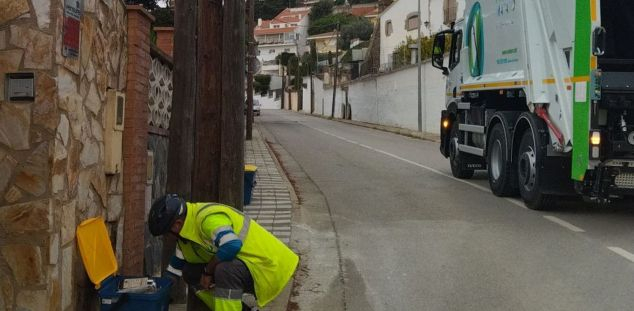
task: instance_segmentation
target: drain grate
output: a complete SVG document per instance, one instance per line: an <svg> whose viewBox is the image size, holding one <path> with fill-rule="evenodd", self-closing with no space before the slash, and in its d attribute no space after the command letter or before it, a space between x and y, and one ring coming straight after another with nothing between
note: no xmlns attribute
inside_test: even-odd
<svg viewBox="0 0 634 311"><path fill-rule="evenodd" d="M618 175L617 175L615 179L615 185L620 188L629 189L634 189L634 173L622 173Z"/></svg>

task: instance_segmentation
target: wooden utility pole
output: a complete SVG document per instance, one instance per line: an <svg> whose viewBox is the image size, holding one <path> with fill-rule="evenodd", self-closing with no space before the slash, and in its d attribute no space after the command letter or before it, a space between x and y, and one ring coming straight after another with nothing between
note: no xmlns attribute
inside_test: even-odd
<svg viewBox="0 0 634 311"><path fill-rule="evenodd" d="M198 83L196 54L197 48L196 40L198 7L197 1L179 0L175 7L174 64L173 78L180 83L174 83L173 98L178 99L173 101L172 108L172 116L170 122L170 140L168 152L167 182L166 189L168 193L178 193L188 200L192 200L192 172L194 168L194 127L196 108ZM165 268L174 252L176 241L172 236L164 236L163 241L162 258L163 268ZM181 285L175 294L177 301L183 301L185 297L185 288Z"/></svg>
<svg viewBox="0 0 634 311"><path fill-rule="evenodd" d="M314 83L313 76L315 72L317 64L318 64L318 55L316 51L316 48L315 41L312 41L311 44L311 52L310 50L311 56L309 62L309 67L308 67L310 78L310 97L311 95L310 102L311 104L310 113L313 114L315 109L314 104L314 100L315 96L314 91ZM312 55L316 56L314 62L313 59ZM323 110L322 113L323 115Z"/></svg>
<svg viewBox="0 0 634 311"><path fill-rule="evenodd" d="M245 56L244 39L245 9L243 1L228 1L214 0L177 0L175 22L174 77L174 97L170 130L167 191L181 194L186 200L194 202L218 202L242 209L244 162L244 100ZM191 290L188 299L188 310L207 310ZM166 264L174 251L174 241L166 238L163 250L163 260Z"/></svg>
<svg viewBox="0 0 634 311"><path fill-rule="evenodd" d="M296 34L295 42L296 48L297 59L296 78L297 104L298 111L302 111L303 109L303 78L301 74L301 62L299 46L299 34Z"/></svg>
<svg viewBox="0 0 634 311"><path fill-rule="evenodd" d="M197 90L198 98L196 106L194 126L194 163L192 173L192 199L198 202L217 202L219 198L219 187L223 185L220 176L221 151L223 150L221 143L221 129L220 124L222 108L221 101L222 96L223 74L222 69L223 57L222 52L223 46L217 42L222 42L223 34L223 18L222 5L220 1L198 0L197 39L197 50L196 54L198 86Z"/></svg>
<svg viewBox="0 0 634 311"><path fill-rule="evenodd" d="M220 185L219 202L242 210L243 204L244 152L245 126L244 118L245 66L245 34L244 30L245 12L245 1L224 1L222 52L223 52L222 73L223 77L222 90L222 97L221 140L222 148L220 166Z"/></svg>
<svg viewBox="0 0 634 311"><path fill-rule="evenodd" d="M187 199L191 199L192 179L191 172L193 168L194 146L194 128L190 125L194 124L197 95L197 83L196 38L198 6L196 1L179 0L175 8L174 65L173 79L179 82L174 84L173 96L174 100L172 106L172 115L170 121L170 141L168 155L168 168L167 191L180 194Z"/></svg>
<svg viewBox="0 0 634 311"><path fill-rule="evenodd" d="M280 75L280 70L281 70L282 90L281 102L281 106L280 109L283 110L285 109L285 91L286 93L285 87L285 83L284 70L281 59L280 57L277 61L278 63L278 75Z"/></svg>
<svg viewBox="0 0 634 311"><path fill-rule="evenodd" d="M309 67L310 73L309 71L310 77L310 108L310 113L313 114L315 109L314 104L315 93L314 92L313 72L311 67Z"/></svg>
<svg viewBox="0 0 634 311"><path fill-rule="evenodd" d="M254 63L256 54L255 47L254 29L255 25L254 20L254 0L247 0L246 8L248 13L246 14L247 20L246 22L247 32L248 47L247 56L248 63L247 68L247 110L246 115L247 119L246 126L246 140L252 140L252 131L254 119L253 106L253 84L255 64Z"/></svg>
<svg viewBox="0 0 634 311"><path fill-rule="evenodd" d="M417 69L417 82L418 82L417 86L418 92L417 90L418 98L417 104L418 126L418 131L423 133L422 122L422 87L422 64L421 57L422 53L421 48L421 9L420 0L417 0L418 4L417 11L418 16L417 27L417 53L416 57Z"/></svg>
<svg viewBox="0 0 634 311"><path fill-rule="evenodd" d="M335 107L336 93L338 76L339 66L338 56L339 52L339 40L340 24L338 23L335 31L336 35L336 42L335 63L335 70L333 88L332 104L331 109L331 118L334 118Z"/></svg>

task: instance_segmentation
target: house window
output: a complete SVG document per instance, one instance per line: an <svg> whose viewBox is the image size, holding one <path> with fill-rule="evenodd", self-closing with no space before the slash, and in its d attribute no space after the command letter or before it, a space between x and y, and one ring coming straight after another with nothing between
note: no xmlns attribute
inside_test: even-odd
<svg viewBox="0 0 634 311"><path fill-rule="evenodd" d="M273 28L280 28L280 25L273 25Z"/></svg>
<svg viewBox="0 0 634 311"><path fill-rule="evenodd" d="M392 20L388 20L385 25L385 32L386 36L390 36L393 32Z"/></svg>
<svg viewBox="0 0 634 311"><path fill-rule="evenodd" d="M413 30L418 29L419 24L420 20L418 14L416 13L410 13L407 17L406 21L405 22L405 29L409 31L409 30Z"/></svg>
<svg viewBox="0 0 634 311"><path fill-rule="evenodd" d="M284 48L284 52L288 53L289 52L292 50L290 48L286 48L285 50Z"/></svg>
<svg viewBox="0 0 634 311"><path fill-rule="evenodd" d="M275 54L275 49L270 49L269 52L269 54Z"/></svg>

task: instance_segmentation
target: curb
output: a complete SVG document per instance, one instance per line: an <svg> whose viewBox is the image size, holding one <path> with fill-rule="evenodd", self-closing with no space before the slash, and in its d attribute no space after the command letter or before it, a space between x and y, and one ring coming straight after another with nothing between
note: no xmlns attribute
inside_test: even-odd
<svg viewBox="0 0 634 311"><path fill-rule="evenodd" d="M295 209L299 206L300 201L292 182L289 180L287 171L286 170L278 158L278 156L269 143L277 143L275 142L271 142L267 141L266 137L272 136L266 129L262 129L260 125L256 124L257 128L261 135L265 145L276 165L281 174L280 174L289 187L290 197L291 195L292 208ZM269 135L264 135L263 132L265 132Z"/></svg>
<svg viewBox="0 0 634 311"><path fill-rule="evenodd" d="M326 116L314 114L307 113L302 111L298 111L288 110L280 109L284 111L289 111L297 113L304 115L323 119L330 120L357 126L379 130L386 132L397 134L404 136L433 142L440 143L440 135L426 132L421 132L404 128L395 127L377 124L358 121L339 119L341 118L333 118Z"/></svg>
<svg viewBox="0 0 634 311"><path fill-rule="evenodd" d="M258 123L254 122L254 127L259 133L262 141L274 162L277 169L280 173L280 175L286 184L291 198L291 215L293 210L297 209L299 202L299 198L296 192L293 184L289 179L286 170L278 158L277 154L270 144L275 142L270 142L266 139L272 136L266 129L262 128ZM289 309L292 292L296 280L295 278L297 271L291 278L285 288L276 299L275 299L263 310L278 311L285 311ZM292 236L292 230L293 218L291 217L291 238ZM290 246L290 237L289 239L289 248Z"/></svg>

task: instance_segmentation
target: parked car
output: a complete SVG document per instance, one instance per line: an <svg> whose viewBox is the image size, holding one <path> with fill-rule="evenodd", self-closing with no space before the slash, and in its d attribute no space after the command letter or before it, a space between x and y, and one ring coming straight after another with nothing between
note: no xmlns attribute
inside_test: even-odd
<svg viewBox="0 0 634 311"><path fill-rule="evenodd" d="M258 100L254 99L253 102L253 111L255 115L260 116L261 112L261 105Z"/></svg>
<svg viewBox="0 0 634 311"><path fill-rule="evenodd" d="M253 102L253 109L254 115L259 116L261 113L261 105L258 100L254 99ZM245 102L245 106L244 113L246 114L248 106L247 102Z"/></svg>

